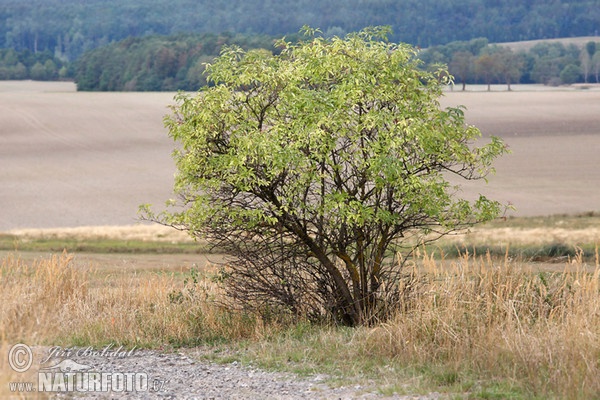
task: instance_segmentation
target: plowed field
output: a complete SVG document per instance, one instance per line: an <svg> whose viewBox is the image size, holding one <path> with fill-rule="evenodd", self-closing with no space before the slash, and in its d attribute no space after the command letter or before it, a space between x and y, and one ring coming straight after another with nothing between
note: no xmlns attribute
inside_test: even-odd
<svg viewBox="0 0 600 400"><path fill-rule="evenodd" d="M172 194L174 166L171 156L173 145L162 122L175 93L78 93L72 83L0 82L0 231L24 228L44 228L136 224L138 205L151 202L159 208ZM498 86L490 93L474 87L466 92L447 92L442 101L442 106L465 105L467 122L480 128L485 136L496 135L505 139L513 153L496 162L497 172L488 185L469 185L464 191L471 197L481 192L504 202L511 202L518 208L514 215L523 216L600 211L600 88L581 90L515 86L511 93Z"/></svg>

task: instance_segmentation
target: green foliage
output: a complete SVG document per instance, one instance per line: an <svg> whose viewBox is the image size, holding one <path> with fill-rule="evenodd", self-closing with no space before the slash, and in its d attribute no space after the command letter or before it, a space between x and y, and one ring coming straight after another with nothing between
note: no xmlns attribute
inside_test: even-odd
<svg viewBox="0 0 600 400"><path fill-rule="evenodd" d="M260 1L256 0L56 0L3 0L0 10L0 48L27 49L34 53L47 50L66 60L74 61L87 50L132 37L151 35L172 35L182 33L216 33L228 31L236 33L253 33L279 36L297 31L304 24L321 27L327 36L340 36L372 24L386 24L392 26L394 33L391 39L424 47L478 37L486 37L492 42L497 42L594 35L598 27L598 0L559 0L548 2L544 0L491 2L484 0L457 1L453 0L331 0L327 1L301 0Z"/></svg>
<svg viewBox="0 0 600 400"><path fill-rule="evenodd" d="M26 2L5 0L0 12L0 47L30 54L27 60L0 62L0 79L68 79L74 76L74 63L81 58L77 80L83 90L194 90L205 84L203 77L203 64L218 54L224 36L227 44L235 43L246 49L259 47L272 49L267 37L286 35L291 42L303 24L323 27L324 37L341 36L374 23L391 25L390 39L430 49L421 55L427 64L440 63L450 64L455 53L465 51L478 57L486 43L590 35L596 34L599 7L595 0L545 2L541 0L533 0L526 5L514 1L494 3L482 0L469 0L468 5L454 1L414 0L397 1L389 0L335 0L326 2L311 0L281 1L277 2L226 0L148 0L141 3L136 0L33 0ZM561 71L569 64L579 65L578 59L556 59L563 56L550 56L539 59L535 57L519 71L511 67L512 74L505 68L490 75L477 75L473 66L467 75L463 67L456 75L461 82L545 83L558 82ZM592 64L594 42L589 42L590 65L584 68L586 82L589 75L597 81L597 63ZM195 49L193 40L201 47L208 36L218 37L217 42ZM236 43L241 35L255 43ZM142 37L150 39L140 42L136 41ZM48 59L55 65L45 65Z"/></svg>
<svg viewBox="0 0 600 400"><path fill-rule="evenodd" d="M24 79L43 80L55 80L59 77L59 73L62 68L66 68L66 63L59 59L49 52L42 52L34 54L28 50L17 51L13 49L0 49L0 80L20 80ZM69 71L65 70L62 75L62 79L69 77Z"/></svg>
<svg viewBox="0 0 600 400"><path fill-rule="evenodd" d="M223 45L236 44L246 50L256 48L279 51L273 48L274 38L258 35L205 34L201 35L153 36L142 38L132 38L87 52L79 60L75 78L80 90L156 91L163 90L196 90L205 85L204 67L218 55ZM560 73L569 64L576 65L583 64L581 54L587 54L586 50L557 43L540 43L527 52L514 52L507 47L489 44L487 39L480 38L464 42L452 42L444 46L436 46L418 53L419 58L424 62L423 68L434 70L441 64L447 64L450 72L463 87L468 83L507 83L510 90L511 83L560 83ZM600 54L595 53L593 58L587 58L586 71L594 81L600 68ZM584 80L582 74L569 75L566 83Z"/></svg>
<svg viewBox="0 0 600 400"><path fill-rule="evenodd" d="M168 37L154 36L143 38L132 38L87 52L78 60L75 78L77 82L78 90L117 91L153 91L196 90L206 84L203 73L205 64L218 55L222 46L235 44L244 48L272 48L273 39L265 36L251 35L221 35L206 34L202 35L181 35Z"/></svg>
<svg viewBox="0 0 600 400"><path fill-rule="evenodd" d="M441 110L437 100L447 79L447 71L423 72L413 47L385 42L389 28L370 28L343 38L322 38L316 30L305 29L308 38L295 44L283 40L278 43L282 53L275 55L263 49L246 51L238 46L226 46L219 57L207 68L208 86L195 96L179 95L178 104L165 122L178 148L174 155L178 170L175 186L183 208L155 215L145 208L146 217L185 230L226 250L232 257L228 264L233 270L228 280L231 295L246 305L253 303L276 305L291 312L316 317L322 314L353 326L387 315L399 295L400 265L388 255L426 239L423 235L442 235L471 224L491 219L498 215L501 205L482 196L474 204L454 196L457 189L446 180L448 172L467 179L482 179L492 170L491 161L507 150L498 138L481 147L472 147L472 141L481 135L476 128L465 125L462 109Z"/></svg>
<svg viewBox="0 0 600 400"><path fill-rule="evenodd" d="M596 51L591 61L591 70L593 74L595 77L595 81L596 83L600 83L600 51Z"/></svg>
<svg viewBox="0 0 600 400"><path fill-rule="evenodd" d="M560 78L563 83L568 84L576 83L581 74L581 67L580 69L577 65L571 64L569 64L563 68L560 74Z"/></svg>
<svg viewBox="0 0 600 400"><path fill-rule="evenodd" d="M463 87L468 83L483 83L487 84L498 83L508 84L510 90L510 83L533 83L548 84L563 83L568 84L582 81L586 78L581 70L575 69L586 67L587 73L596 77L600 66L593 58L583 58L580 54L585 54L596 47L589 43L583 48L572 45L566 46L558 42L541 42L527 51L513 52L509 47L488 44L486 39L476 39L466 42L454 42L441 46L434 46L420 53L420 58L428 65L437 65L441 63L449 65L450 72ZM568 67L562 79L561 73Z"/></svg>
<svg viewBox="0 0 600 400"><path fill-rule="evenodd" d="M585 49L590 57L593 57L596 52L598 48L598 46L596 42L591 41L587 43L586 44Z"/></svg>

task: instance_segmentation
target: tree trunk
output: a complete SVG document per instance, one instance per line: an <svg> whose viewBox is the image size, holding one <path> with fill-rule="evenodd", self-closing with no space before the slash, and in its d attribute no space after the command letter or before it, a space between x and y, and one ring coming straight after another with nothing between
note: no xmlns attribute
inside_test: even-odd
<svg viewBox="0 0 600 400"><path fill-rule="evenodd" d="M320 247L307 232L303 230L300 224L289 214L284 212L279 221L298 237L302 241L325 268L333 280L335 287L335 295L340 298L336 300L341 302L340 306L342 313L342 317L344 324L351 326L356 326L362 324L361 311L356 299L353 296L345 280L340 271L324 252L321 246Z"/></svg>

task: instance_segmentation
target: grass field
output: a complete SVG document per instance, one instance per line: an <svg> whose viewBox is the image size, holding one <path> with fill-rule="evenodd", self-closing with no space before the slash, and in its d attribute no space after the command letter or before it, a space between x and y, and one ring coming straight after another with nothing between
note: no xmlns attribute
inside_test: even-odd
<svg viewBox="0 0 600 400"><path fill-rule="evenodd" d="M107 258L98 263L66 253L24 260L19 253L4 254L0 266L0 334L2 351L7 352L10 344L23 343L39 346L92 346L98 349L110 344L132 347L183 351L193 356L219 362L239 361L264 368L294 372L302 375L327 374L332 384L360 384L375 386L384 394L440 392L452 398L540 398L592 399L600 389L600 296L600 267L596 248L593 262L588 263L578 254L558 272L542 271L534 272L524 263L486 256L467 256L440 261L423 251L406 272L407 294L404 306L391 321L374 326L351 329L282 319L268 320L223 307L225 299L216 279L217 268L209 263L200 267L179 265L154 269L132 265L114 265ZM6 395L6 382L18 379L2 357L0 364L0 395Z"/></svg>
<svg viewBox="0 0 600 400"><path fill-rule="evenodd" d="M170 156L172 145L161 122L174 93L76 93L70 83L0 82L0 352L6 354L10 344L101 346L110 343L161 349L185 348L186 352L221 362L236 360L268 368L307 374L326 373L337 383L372 382L385 394L441 392L452 398L578 398L596 398L600 390L600 267L598 257L600 238L600 91L515 86L513 93L496 86L490 94L475 87L466 92L447 91L442 106L465 104L467 121L481 128L484 136L501 135L513 151L497 163L497 173L487 186L469 184L464 190L467 197L483 192L503 202L512 202L517 209L506 218L473 229L471 234L446 238L435 246L420 251L407 275L412 284L406 305L393 320L376 326L353 329L312 325L305 321L266 320L222 307L223 294L215 276L222 255L208 253L206 247L173 230L136 223L136 210L141 203L160 204L170 197L174 170ZM0 360L0 398L13 375L3 356Z"/></svg>

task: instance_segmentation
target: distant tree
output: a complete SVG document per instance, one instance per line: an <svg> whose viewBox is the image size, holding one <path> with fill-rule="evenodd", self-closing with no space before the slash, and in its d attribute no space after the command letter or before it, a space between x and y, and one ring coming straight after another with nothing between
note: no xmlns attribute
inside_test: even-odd
<svg viewBox="0 0 600 400"><path fill-rule="evenodd" d="M19 54L13 49L7 49L2 52L4 52L4 56L3 56L1 61L4 65L9 67L17 65L20 61L19 58Z"/></svg>
<svg viewBox="0 0 600 400"><path fill-rule="evenodd" d="M561 71L560 76L562 83L567 84L571 84L576 83L581 75L581 68L576 65L572 64L569 64Z"/></svg>
<svg viewBox="0 0 600 400"><path fill-rule="evenodd" d="M586 83L588 82L588 78L592 68L592 57L588 51L587 47L585 47L581 50L579 59L581 67L581 71L583 75L584 79L585 84Z"/></svg>
<svg viewBox="0 0 600 400"><path fill-rule="evenodd" d="M596 79L596 83L600 83L600 52L596 52L592 60L592 69Z"/></svg>
<svg viewBox="0 0 600 400"><path fill-rule="evenodd" d="M64 80L68 78L69 78L70 72L66 65L60 68L58 74L59 79Z"/></svg>
<svg viewBox="0 0 600 400"><path fill-rule="evenodd" d="M479 56L475 61L475 70L477 75L481 77L487 86L487 90L490 91L492 82L497 75L497 66L496 61L492 55L488 53L484 53Z"/></svg>
<svg viewBox="0 0 600 400"><path fill-rule="evenodd" d="M58 69L63 67L64 63L58 59L50 52L41 52L34 54L27 50L21 51L17 51L13 49L0 49L0 79L11 79L16 80L25 79L48 80L58 79Z"/></svg>
<svg viewBox="0 0 600 400"><path fill-rule="evenodd" d="M293 34L305 23L321 26L328 33L338 35L375 23L391 25L394 31L393 38L426 48L436 45L485 36L491 42L499 42L588 35L598 28L598 0L508 1L471 0L464 2L431 0L407 1L380 0L360 1L336 0L281 0L276 2L259 0L121 0L4 0L0 9L0 48L11 47L18 51L27 49L35 53L48 50L60 57L74 62L86 51L132 37L186 33L252 32L275 36ZM477 55L479 50L472 49L465 49Z"/></svg>
<svg viewBox="0 0 600 400"><path fill-rule="evenodd" d="M476 128L466 125L462 109L440 109L438 99L446 82L444 70L433 73L421 69L413 47L385 42L386 28L371 28L340 38L324 38L307 29L308 37L299 43L279 42L283 51L277 56L265 50L245 51L236 46L228 47L206 68L210 85L195 96L180 95L171 115L165 120L171 136L177 143L175 157L177 169L175 188L180 200L170 204L182 206L156 215L142 206L145 217L188 232L194 237L205 238L229 255L223 277L229 295L241 307L279 313L284 312L316 318L329 318L348 325L368 324L389 316L403 302L402 264L397 254L409 255L414 246L498 215L501 205L482 196L474 202L459 198L456 186L447 181L448 174L469 180L484 178L491 170L492 161L507 150L497 137L477 148L472 142L481 135Z"/></svg>
<svg viewBox="0 0 600 400"><path fill-rule="evenodd" d="M462 84L462 91L465 91L467 79L469 79L473 71L474 63L474 58L473 54L467 51L460 51L453 54L452 59L449 65L449 72L456 77L457 77Z"/></svg>
<svg viewBox="0 0 600 400"><path fill-rule="evenodd" d="M58 69L56 63L51 59L47 59L44 63L44 67L46 78L46 80L54 80L58 78Z"/></svg>
<svg viewBox="0 0 600 400"><path fill-rule="evenodd" d="M597 43L593 41L589 41L586 45L585 48L590 58L593 58L597 50Z"/></svg>
<svg viewBox="0 0 600 400"><path fill-rule="evenodd" d="M476 55L480 53L488 46L489 42L488 38L481 37L479 38L472 39L467 42L467 51L471 52L472 54Z"/></svg>
<svg viewBox="0 0 600 400"><path fill-rule="evenodd" d="M492 57L495 63L495 68L498 75L507 85L509 92L511 89L511 83L518 82L523 74L523 69L524 63L522 57L514 53L508 48L499 48L494 52Z"/></svg>
<svg viewBox="0 0 600 400"><path fill-rule="evenodd" d="M550 56L544 56L542 57L535 58L534 64L531 72L531 76L534 82L541 83L546 85L550 83L553 78L558 78L560 74L560 71L558 59Z"/></svg>
<svg viewBox="0 0 600 400"><path fill-rule="evenodd" d="M191 87L198 88L202 87L207 84L205 73L204 75L206 65L212 61L214 57L206 56L200 56L194 63L187 71L186 80Z"/></svg>
<svg viewBox="0 0 600 400"><path fill-rule="evenodd" d="M9 79L19 80L26 79L28 76L28 72L26 67L23 63L19 62L15 66L10 68L10 77Z"/></svg>
<svg viewBox="0 0 600 400"><path fill-rule="evenodd" d="M597 52L598 47L596 42L592 41L589 41L584 48L580 56L581 65L584 76L584 80L587 84L589 74L593 73L596 79L596 82L598 82L598 67L596 66Z"/></svg>
<svg viewBox="0 0 600 400"><path fill-rule="evenodd" d="M180 67L175 50L169 47L164 46L158 49L153 56L153 68L157 74L163 77L174 77Z"/></svg>
<svg viewBox="0 0 600 400"><path fill-rule="evenodd" d="M235 43L246 48L253 48L257 47L272 48L274 39L260 35L207 35L154 36L142 38L131 38L86 52L79 60L75 77L79 90L121 90L144 91L177 90L196 90L202 85L206 83L202 75L204 64L216 57L224 44Z"/></svg>
<svg viewBox="0 0 600 400"><path fill-rule="evenodd" d="M48 74L46 68L39 62L37 62L31 67L30 74L31 79L43 81L48 80Z"/></svg>
<svg viewBox="0 0 600 400"><path fill-rule="evenodd" d="M441 51L444 48L441 46L435 46L435 47L419 52L419 58L427 65L432 66L438 64L448 64L448 59L445 53Z"/></svg>

